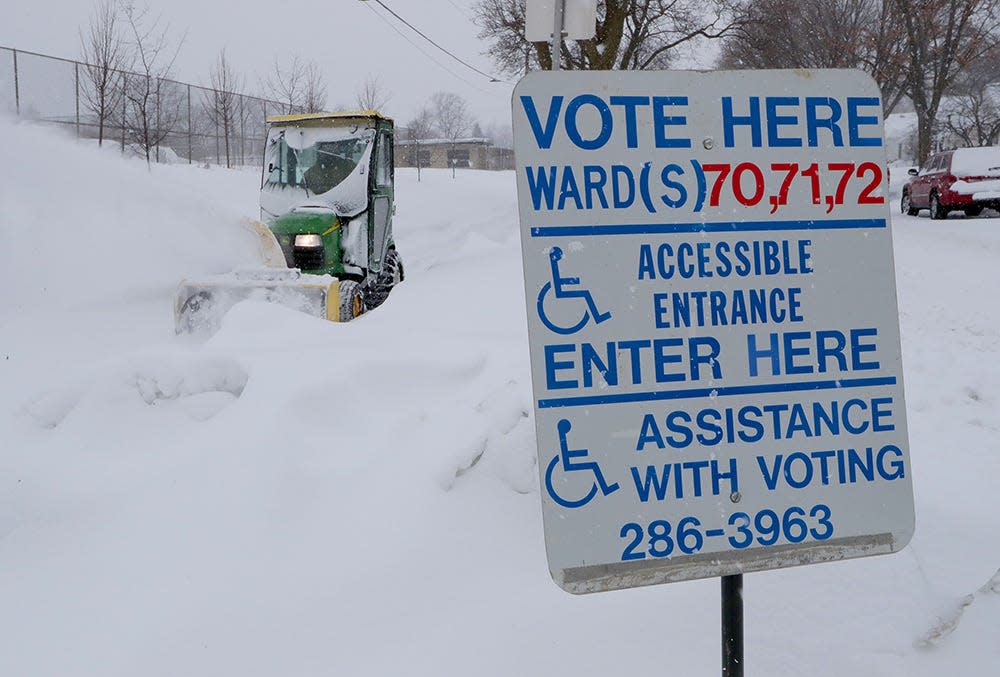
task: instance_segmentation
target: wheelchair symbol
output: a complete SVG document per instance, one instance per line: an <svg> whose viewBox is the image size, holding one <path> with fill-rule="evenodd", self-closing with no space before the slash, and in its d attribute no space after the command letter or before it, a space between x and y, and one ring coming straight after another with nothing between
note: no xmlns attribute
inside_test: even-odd
<svg viewBox="0 0 1000 677"><path fill-rule="evenodd" d="M572 426L569 420L561 419L557 424L560 446L560 452L555 455L547 467L545 475L545 486L548 493L556 503L566 508L579 508L590 502L596 495L599 489L605 497L620 488L619 482L608 484L597 462L593 461L578 462L571 459L588 457L589 449L568 449L567 435ZM581 498L567 498L557 493L553 481L554 474L561 460L562 472L567 473L586 471L593 472L595 480Z"/></svg>
<svg viewBox="0 0 1000 677"><path fill-rule="evenodd" d="M590 290L584 288L580 289L567 289L571 286L580 285L581 279L577 277L563 277L559 271L559 262L563 256L563 250L559 247L553 247L549 254L552 273L552 281L544 284L537 298L537 312L543 324L550 330L558 334L566 335L575 333L582 329L593 316L595 323L599 324L611 318L611 311L600 312ZM585 300L587 307L583 312L582 318L566 326L556 323L549 318L545 310L545 300L550 289L556 299L581 298Z"/></svg>

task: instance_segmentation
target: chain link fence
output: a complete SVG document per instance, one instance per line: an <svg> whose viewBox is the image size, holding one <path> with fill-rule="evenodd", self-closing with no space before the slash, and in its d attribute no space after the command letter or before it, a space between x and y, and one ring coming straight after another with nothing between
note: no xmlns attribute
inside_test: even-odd
<svg viewBox="0 0 1000 677"><path fill-rule="evenodd" d="M163 78L150 78L138 73L115 71L109 84L102 127L97 88L94 83L95 67L76 61L0 46L0 109L18 117L63 127L82 139L97 139L103 133L103 144L117 144L121 152L145 156L147 149L152 160L159 162L211 163L234 166L259 164L266 138L265 116L290 112L279 102L241 94L226 95L215 90ZM137 90L147 93L145 106L135 102Z"/></svg>

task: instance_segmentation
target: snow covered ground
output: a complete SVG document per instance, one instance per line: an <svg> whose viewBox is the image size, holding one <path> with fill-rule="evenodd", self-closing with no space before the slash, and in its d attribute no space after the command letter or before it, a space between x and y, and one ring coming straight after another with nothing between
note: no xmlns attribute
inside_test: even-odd
<svg viewBox="0 0 1000 677"><path fill-rule="evenodd" d="M542 541L513 174L472 172L398 172L397 239L409 277L382 308L348 325L333 324L265 304L241 303L207 342L172 335L171 301L178 279L224 271L252 259L252 243L239 228L240 218L256 216L257 172L146 165L55 137L52 132L0 120L9 160L0 183L0 471L0 675L45 676L719 674L718 581L701 581L580 597L565 594L549 580ZM931 220L895 216L894 230L917 516L916 537L901 554L749 575L745 578L747 675L987 676L1000 665L1000 498L994 485L1000 473L1000 218Z"/></svg>

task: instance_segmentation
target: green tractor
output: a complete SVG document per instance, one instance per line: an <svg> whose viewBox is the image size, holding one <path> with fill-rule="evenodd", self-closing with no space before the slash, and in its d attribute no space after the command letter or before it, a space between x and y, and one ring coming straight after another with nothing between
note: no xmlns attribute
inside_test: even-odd
<svg viewBox="0 0 1000 677"><path fill-rule="evenodd" d="M239 271L210 280L181 282L174 307L177 332L215 331L224 313L239 301L254 298L280 303L334 321L348 321L381 304L403 277L403 266L393 238L392 221L395 210L394 194L393 121L374 111L323 113L269 117L260 195L261 222L253 225L260 239L264 268Z"/></svg>

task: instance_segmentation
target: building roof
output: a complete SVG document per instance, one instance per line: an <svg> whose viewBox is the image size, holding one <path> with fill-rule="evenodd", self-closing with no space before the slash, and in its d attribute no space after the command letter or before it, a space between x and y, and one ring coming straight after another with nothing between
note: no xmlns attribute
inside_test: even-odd
<svg viewBox="0 0 1000 677"><path fill-rule="evenodd" d="M414 140L402 138L399 134L396 138L396 144L401 146L412 145L426 146L443 145L493 145L492 139L483 137L461 138L453 140L449 139L418 139Z"/></svg>
<svg viewBox="0 0 1000 677"><path fill-rule="evenodd" d="M267 116L266 121L270 124L292 124L298 122L302 122L330 120L339 120L357 118L371 119L372 118L384 120L392 122L392 118L382 115L379 111L372 109L365 110L334 112L321 112L313 113Z"/></svg>

